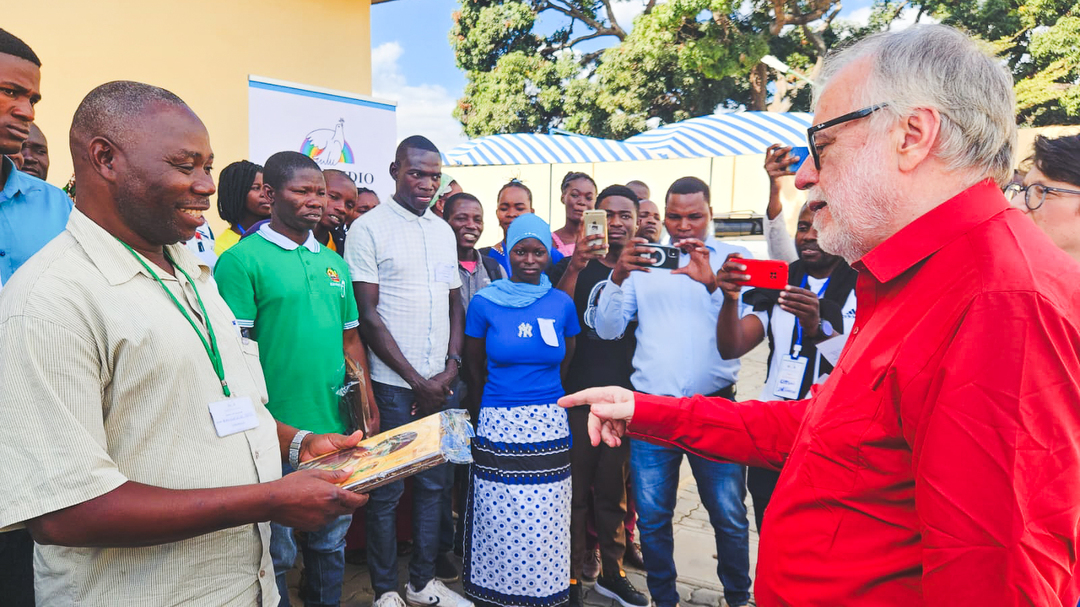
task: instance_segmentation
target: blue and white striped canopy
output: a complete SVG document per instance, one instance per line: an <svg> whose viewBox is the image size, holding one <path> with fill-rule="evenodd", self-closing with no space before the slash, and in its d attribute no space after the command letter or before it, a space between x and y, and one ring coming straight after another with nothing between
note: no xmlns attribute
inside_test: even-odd
<svg viewBox="0 0 1080 607"><path fill-rule="evenodd" d="M806 146L806 129L811 125L811 115L803 113L741 112L698 117L645 132L621 142L612 140L572 135L510 134L483 137L458 146L444 154L444 165L451 166L582 163L724 156L762 153L773 143L796 146Z"/></svg>
<svg viewBox="0 0 1080 607"><path fill-rule="evenodd" d="M569 135L517 134L506 134L482 137L457 146L444 155L444 164L464 166L533 164L581 163L633 160L646 160L663 157L645 149L608 139Z"/></svg>
<svg viewBox="0 0 1080 607"><path fill-rule="evenodd" d="M763 154L769 146L775 143L797 147L807 145L806 130L812 123L812 115L804 113L742 112L703 116L660 127L629 138L623 143L645 149L668 158L710 157L755 154Z"/></svg>

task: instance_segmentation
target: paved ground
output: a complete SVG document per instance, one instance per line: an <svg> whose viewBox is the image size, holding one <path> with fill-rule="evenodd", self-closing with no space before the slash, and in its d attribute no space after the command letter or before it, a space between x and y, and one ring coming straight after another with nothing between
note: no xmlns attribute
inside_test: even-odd
<svg viewBox="0 0 1080 607"><path fill-rule="evenodd" d="M679 573L678 588L683 604L696 607L727 607L722 598L722 588L716 574L715 541L705 510L698 497L696 487L688 465L684 460L674 521L675 559ZM738 386L739 400L757 399L765 380L767 355L767 346L763 344L743 358L743 365ZM347 564L345 578L342 607L369 607L374 600L366 568ZM591 607L618 607L617 603L593 591L590 584L585 584L584 604ZM756 567L758 536L748 498L750 525L750 569L752 578ZM639 590L646 591L645 572L627 570L628 577ZM294 569L290 574L292 604L298 606L303 604L296 595L299 573ZM401 569L399 577L403 584L408 578L407 567L408 557L399 558ZM450 584L455 591L461 592L461 583Z"/></svg>

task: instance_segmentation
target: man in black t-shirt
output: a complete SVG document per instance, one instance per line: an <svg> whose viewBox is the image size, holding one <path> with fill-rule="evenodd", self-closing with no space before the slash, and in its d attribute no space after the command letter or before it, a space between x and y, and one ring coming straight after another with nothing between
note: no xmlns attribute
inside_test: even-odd
<svg viewBox="0 0 1080 607"><path fill-rule="evenodd" d="M632 357L634 346L634 333L631 327L617 340L601 340L594 328L597 301L624 247L636 233L638 199L634 192L625 186L610 186L599 194L596 207L607 212L608 250L604 255L604 246L597 236L587 240L579 234L574 255L559 262L551 271L551 282L574 299L582 329L563 384L568 393L595 386L617 385L631 389ZM626 489L629 461L629 440L616 449L603 444L597 447L591 445L587 429L588 408L582 407L568 410L572 442L571 453L573 493L571 523L571 570L570 607L580 607L582 571L586 555L586 530L590 493L594 499L595 527L601 555L601 573L594 588L601 594L615 600L624 607L647 607L649 600L634 588L622 572L622 562L626 547L624 521L627 503Z"/></svg>

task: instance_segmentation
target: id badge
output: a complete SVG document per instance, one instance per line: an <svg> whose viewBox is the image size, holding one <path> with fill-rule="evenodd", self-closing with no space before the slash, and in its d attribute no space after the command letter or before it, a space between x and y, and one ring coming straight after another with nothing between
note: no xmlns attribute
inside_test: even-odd
<svg viewBox="0 0 1080 607"><path fill-rule="evenodd" d="M774 396L780 398L792 400L798 398L808 362L807 358L802 356L796 357L784 356L780 362Z"/></svg>
<svg viewBox="0 0 1080 607"><path fill-rule="evenodd" d="M449 284L453 282L453 278L457 268L451 264L440 264L436 266L435 273L435 281Z"/></svg>
<svg viewBox="0 0 1080 607"><path fill-rule="evenodd" d="M217 435L221 438L258 427L259 422L250 397L237 397L215 402L209 404L209 409Z"/></svg>

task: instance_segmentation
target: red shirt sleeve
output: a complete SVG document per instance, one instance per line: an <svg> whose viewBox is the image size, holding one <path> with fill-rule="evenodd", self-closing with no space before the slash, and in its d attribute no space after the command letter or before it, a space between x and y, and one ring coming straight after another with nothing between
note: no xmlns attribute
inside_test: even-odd
<svg viewBox="0 0 1080 607"><path fill-rule="evenodd" d="M753 466L779 469L789 454L809 401L751 401L735 402L721 398L698 396L687 398L675 398L635 393L635 411L629 430L632 436L652 442L676 446L712 460L725 460Z"/></svg>
<svg viewBox="0 0 1080 607"><path fill-rule="evenodd" d="M1080 334L1065 314L1035 292L982 294L972 302L931 376L928 394L901 397L901 418L906 439L912 447L916 506L922 530L924 595L927 605L1077 605L1077 592L1071 580L1076 563L1080 499Z"/></svg>

